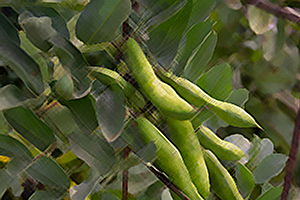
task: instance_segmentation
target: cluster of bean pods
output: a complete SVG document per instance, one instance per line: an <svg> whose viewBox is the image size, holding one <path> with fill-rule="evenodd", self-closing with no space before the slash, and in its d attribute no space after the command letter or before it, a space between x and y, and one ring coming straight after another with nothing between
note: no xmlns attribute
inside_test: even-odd
<svg viewBox="0 0 300 200"><path fill-rule="evenodd" d="M244 152L237 146L221 139L208 128L202 125L195 131L193 126L191 120L197 113L198 108L205 105L210 109L224 121L231 125L241 127L260 127L248 113L238 106L212 98L199 87L186 79L178 77L162 69L153 69L139 45L133 38L129 38L122 47L122 51L124 55L124 60L130 70L132 75L139 85L139 91L121 77L117 72L104 68L95 67L91 68L91 75L105 85L118 84L123 90L128 102L131 102L133 107L142 107L146 105L145 97L152 102L152 103L165 118L173 138L172 142L152 123L144 116L138 116L135 120L138 128L145 143L154 142L157 148L156 153L158 159L154 163L160 170L167 174L171 181L189 198L195 200L201 200L207 198L212 190L221 200L239 200L243 199L232 177L219 160L238 161L244 156ZM173 193L174 199L179 199Z"/></svg>

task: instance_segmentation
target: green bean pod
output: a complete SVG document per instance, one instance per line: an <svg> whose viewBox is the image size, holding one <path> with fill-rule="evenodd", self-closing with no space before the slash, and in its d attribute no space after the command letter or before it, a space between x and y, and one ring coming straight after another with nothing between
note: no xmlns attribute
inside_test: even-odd
<svg viewBox="0 0 300 200"><path fill-rule="evenodd" d="M150 121L143 117L136 118L136 121L139 129L143 139L145 143L149 143L153 140L157 148L156 152L157 160L155 161L155 165L167 174L172 182L186 195L191 199L196 200L201 200L203 199L199 194L194 184L191 179L189 172L185 165L183 160L179 152L173 144L153 125Z"/></svg>
<svg viewBox="0 0 300 200"><path fill-rule="evenodd" d="M230 103L220 101L213 98L206 93L199 87L195 84L183 78L175 76L175 75L165 71L163 69L157 68L156 71L159 77L165 82L171 85L176 91L179 95L194 106L199 107L205 105L210 109L225 122L230 125L240 127L258 127L262 129L256 122L251 115L246 112L245 110L240 107Z"/></svg>
<svg viewBox="0 0 300 200"><path fill-rule="evenodd" d="M222 200L243 200L243 198L239 192L235 182L234 181L232 177L211 151L207 150L204 151L204 156L208 169L212 188L216 195Z"/></svg>
<svg viewBox="0 0 300 200"><path fill-rule="evenodd" d="M199 193L204 199L207 198L210 193L210 188L208 171L205 163L201 146L198 139L191 122L188 120L182 121L170 118L167 118L167 123L172 133L175 146L178 148L186 166L189 171L192 180L198 190Z"/></svg>
<svg viewBox="0 0 300 200"><path fill-rule="evenodd" d="M198 128L197 133L197 135L200 142L203 147L212 151L219 159L224 160L233 161L237 161L241 159L245 154L240 148L233 144L229 142L225 141L221 139L213 132L208 128L202 125Z"/></svg>
<svg viewBox="0 0 300 200"><path fill-rule="evenodd" d="M116 84L120 86L123 90L125 96L131 104L135 105L139 108L143 108L146 104L144 97L140 94L141 93L137 90L120 75L116 72L112 70L102 67L90 67L91 72L90 75L95 78L104 85L108 86L112 84Z"/></svg>
<svg viewBox="0 0 300 200"><path fill-rule="evenodd" d="M196 114L196 110L187 102L178 95L173 88L160 80L156 76L152 67L145 56L141 48L138 44L133 38L129 38L124 45L123 51L125 55L125 60L128 66L132 72L133 76L139 84L141 91L158 109L160 111L166 116L182 120L186 120L192 118Z"/></svg>

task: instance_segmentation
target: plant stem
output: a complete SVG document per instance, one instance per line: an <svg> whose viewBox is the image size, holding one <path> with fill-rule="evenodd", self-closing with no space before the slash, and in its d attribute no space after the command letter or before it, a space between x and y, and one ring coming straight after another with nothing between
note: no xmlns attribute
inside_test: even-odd
<svg viewBox="0 0 300 200"><path fill-rule="evenodd" d="M268 1L256 0L242 0L243 5L244 4L248 4L253 5L279 18L285 19L290 21L293 22L300 23L300 16L297 15L293 13L289 10L285 8L283 8L275 4ZM290 9L292 9L291 7Z"/></svg>
<svg viewBox="0 0 300 200"><path fill-rule="evenodd" d="M122 200L127 200L128 198L128 170L126 169L127 170L123 170L122 179ZM128 156L131 150L129 147L125 147L123 150L123 159L126 159Z"/></svg>
<svg viewBox="0 0 300 200"><path fill-rule="evenodd" d="M298 150L299 146L300 132L300 107L295 121L295 125L293 135L291 147L289 155L289 158L287 162L286 169L286 173L284 179L284 184L283 191L281 195L281 200L287 200L290 188L291 187L292 177L294 173L296 165L296 157Z"/></svg>

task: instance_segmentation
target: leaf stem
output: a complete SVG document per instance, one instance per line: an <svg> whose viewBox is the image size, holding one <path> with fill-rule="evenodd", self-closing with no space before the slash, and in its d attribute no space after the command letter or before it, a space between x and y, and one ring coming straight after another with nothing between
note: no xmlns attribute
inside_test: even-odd
<svg viewBox="0 0 300 200"><path fill-rule="evenodd" d="M295 126L294 128L292 142L288 160L286 166L286 173L284 178L284 182L283 191L281 195L281 200L287 200L290 188L291 187L292 177L294 173L296 165L296 157L298 150L299 146L300 132L300 107L295 121Z"/></svg>

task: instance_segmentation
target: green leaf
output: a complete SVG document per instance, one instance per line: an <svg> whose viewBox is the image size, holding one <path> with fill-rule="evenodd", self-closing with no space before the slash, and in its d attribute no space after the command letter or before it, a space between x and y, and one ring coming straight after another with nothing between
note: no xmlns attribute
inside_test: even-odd
<svg viewBox="0 0 300 200"><path fill-rule="evenodd" d="M197 49L199 45L201 45L207 35L210 34L213 27L211 22L207 20L207 21L194 25L187 33L186 38L186 43L183 49L179 59L179 64L173 69L174 73L178 75L178 76L181 75L187 62L190 55Z"/></svg>
<svg viewBox="0 0 300 200"><path fill-rule="evenodd" d="M92 131L96 129L98 125L98 123L96 113L96 101L94 97L90 94L88 94L88 95L82 98L62 102L62 104L69 108L69 109L73 114L73 115L79 126L90 131Z"/></svg>
<svg viewBox="0 0 300 200"><path fill-rule="evenodd" d="M53 133L51 129L43 122L30 110L21 106L13 108L5 110L4 111L4 115L9 124L20 134L26 139L40 150L43 151L50 145L54 142L55 142L55 138Z"/></svg>
<svg viewBox="0 0 300 200"><path fill-rule="evenodd" d="M53 194L52 190L51 192L40 190L39 190L35 192L30 196L29 200L41 200L39 199L48 200L53 200L57 199L53 196L52 192Z"/></svg>
<svg viewBox="0 0 300 200"><path fill-rule="evenodd" d="M146 200L161 199L161 196L164 190L164 186L165 186L161 181L157 181L151 185L140 195L135 199L140 200Z"/></svg>
<svg viewBox="0 0 300 200"><path fill-rule="evenodd" d="M56 47L55 52L58 57L64 68L71 73L73 79L74 85L74 90L73 97L78 98L85 96L89 93L91 89L91 85L92 81L91 80L88 76L88 72L86 68L87 64L81 53L70 41L65 38L58 35L55 36L50 38L49 41L51 43Z"/></svg>
<svg viewBox="0 0 300 200"><path fill-rule="evenodd" d="M253 178L256 184L260 184L268 181L273 177L277 175L282 171L285 166L286 162L288 158L286 155L280 154L271 154L263 159L257 166L254 170L253 173Z"/></svg>
<svg viewBox="0 0 300 200"><path fill-rule="evenodd" d="M53 72L53 67L49 58L48 58L43 55L41 50L40 50L31 43L26 36L26 34L22 31L20 31L19 34L21 41L21 48L29 55L34 59L39 66L44 81L47 82L52 78Z"/></svg>
<svg viewBox="0 0 300 200"><path fill-rule="evenodd" d="M152 15L149 16L149 21L148 19L144 26L146 27L149 32L157 26L162 23L166 21L180 11L181 8L186 5L187 1L188 0L167 0L163 1L157 0L156 1L150 0L146 0L148 1L141 2L141 4L145 4L144 6L145 8L149 8L152 10L150 11Z"/></svg>
<svg viewBox="0 0 300 200"><path fill-rule="evenodd" d="M193 26L193 25L203 21L209 16L211 12L214 8L216 4L216 1L214 0L195 0L193 4L193 9L190 15L189 23L189 26Z"/></svg>
<svg viewBox="0 0 300 200"><path fill-rule="evenodd" d="M11 108L17 106L17 104L26 99L24 97L22 94L22 91L17 87L14 85L8 84L10 85L3 86L5 87L0 88L0 110Z"/></svg>
<svg viewBox="0 0 300 200"><path fill-rule="evenodd" d="M14 157L27 157L32 158L32 154L31 153L27 148L27 147L17 140L9 136L5 135L0 135L0 155L3 155L11 158Z"/></svg>
<svg viewBox="0 0 300 200"><path fill-rule="evenodd" d="M225 100L227 102L232 103L241 107L243 107L243 105L247 102L249 94L248 90L243 88L244 89L240 89L232 90L230 94Z"/></svg>
<svg viewBox="0 0 300 200"><path fill-rule="evenodd" d="M49 7L30 6L29 6L24 8L26 8L26 10L30 11L33 15L37 17L41 17L45 16L50 17L52 22L52 26L55 30L58 33L62 36L69 39L71 37L67 28L66 21L61 15L61 14L54 9L55 8Z"/></svg>
<svg viewBox="0 0 300 200"><path fill-rule="evenodd" d="M12 181L12 177L11 176L7 171L7 170L0 169L0 180L4 180L6 181L1 181L0 184L0 197L2 197L6 190L9 188Z"/></svg>
<svg viewBox="0 0 300 200"><path fill-rule="evenodd" d="M86 179L80 184L71 188L70 189L70 198L73 200L79 200L86 199L87 196L91 193L93 189L99 187L99 180L101 180L101 176L96 170L92 169L88 172Z"/></svg>
<svg viewBox="0 0 300 200"><path fill-rule="evenodd" d="M45 109L43 109L41 113L41 117L50 128L54 131L55 135L59 138L64 142L67 142L67 136L75 131L79 129L79 128L76 123L71 112L67 107L60 105L57 101L53 101L52 103L48 105Z"/></svg>
<svg viewBox="0 0 300 200"><path fill-rule="evenodd" d="M220 100L224 100L230 95L232 88L232 73L230 65L226 63L222 64L214 67L210 70L202 75L197 82L197 85L201 88L207 93L214 98Z"/></svg>
<svg viewBox="0 0 300 200"><path fill-rule="evenodd" d="M125 102L125 98L123 90L121 89L119 85L110 85L104 92L99 95L95 93L94 94L96 101L96 112L99 124L102 131L104 135L107 139L110 143L110 141L114 141L116 138L120 136L123 128L125 116L125 108L124 106Z"/></svg>
<svg viewBox="0 0 300 200"><path fill-rule="evenodd" d="M275 187L268 190L268 191L260 195L256 200L279 200L282 192L283 191L283 187Z"/></svg>
<svg viewBox="0 0 300 200"><path fill-rule="evenodd" d="M90 2L82 12L77 22L76 27L76 34L78 38L82 41L87 44L91 44L115 40L118 35L121 34L119 30L123 22L127 19L131 12L131 4L130 0L91 0Z"/></svg>
<svg viewBox="0 0 300 200"><path fill-rule="evenodd" d="M122 200L122 192L121 190L111 189L107 189L103 190L99 192L97 192L91 195L91 199L94 200L100 200L104 199L115 200ZM129 193L128 194L127 199L129 200L133 200L135 199L133 195Z"/></svg>
<svg viewBox="0 0 300 200"><path fill-rule="evenodd" d="M32 91L33 93L37 95L41 94L44 90L44 84L41 72L38 64L23 50L20 47L13 43L1 43L0 41L0 60L6 63L17 75L24 83L28 89Z"/></svg>
<svg viewBox="0 0 300 200"><path fill-rule="evenodd" d="M161 64L167 68L176 55L178 46L184 32L186 28L192 8L192 1L188 0L185 6L176 14L166 21L162 23L154 29L149 33L150 39L147 43L150 50Z"/></svg>
<svg viewBox="0 0 300 200"><path fill-rule="evenodd" d="M26 32L27 37L31 42L33 44L38 48L45 52L49 50L52 46L48 41L48 39L57 34L56 30L52 27L52 22L51 18L46 16L40 17L35 17L31 12L27 11L23 11L19 16L18 21L19 19L19 23Z"/></svg>
<svg viewBox="0 0 300 200"><path fill-rule="evenodd" d="M106 141L104 137L101 138L94 135L87 135L82 132L78 131L76 131L69 136L69 139L72 151L81 159L83 160L90 166L96 170L101 174L103 175L107 173L112 167L115 163L116 162L116 158L114 155L114 151L110 144Z"/></svg>
<svg viewBox="0 0 300 200"><path fill-rule="evenodd" d="M49 188L49 192L51 192L51 194L55 195L56 199L61 196L68 190L70 186L70 182L68 177L67 175L58 164L49 157L41 156L41 157L32 163L31 166L26 169L26 173L27 173L34 179L48 186Z"/></svg>
<svg viewBox="0 0 300 200"><path fill-rule="evenodd" d="M248 152L249 152L251 144L248 139L246 139L243 135L239 134L233 134L225 138L224 139L224 140L229 142L235 145L241 149L245 154L245 156L238 162L242 164L243 164L247 162L249 158Z"/></svg>
<svg viewBox="0 0 300 200"><path fill-rule="evenodd" d="M0 12L0 35L1 35L0 39L1 41L5 41L9 40L9 41L13 42L18 45L20 44L20 40L19 38L17 29L16 29L2 12Z"/></svg>
<svg viewBox="0 0 300 200"><path fill-rule="evenodd" d="M210 33L198 47L194 50L192 55L189 58L187 62L183 71L183 77L184 77L194 82L195 82L206 68L206 66L208 62L211 58L213 54L217 41L217 36L215 32L211 31Z"/></svg>
<svg viewBox="0 0 300 200"><path fill-rule="evenodd" d="M242 196L246 197L250 194L253 189L255 185L255 181L254 183L253 178L251 171L246 167L243 164L239 163L238 164L236 168L236 179L237 185L239 189L239 191L244 195Z"/></svg>

